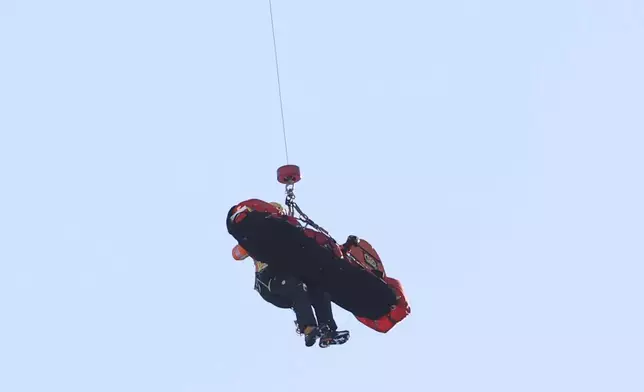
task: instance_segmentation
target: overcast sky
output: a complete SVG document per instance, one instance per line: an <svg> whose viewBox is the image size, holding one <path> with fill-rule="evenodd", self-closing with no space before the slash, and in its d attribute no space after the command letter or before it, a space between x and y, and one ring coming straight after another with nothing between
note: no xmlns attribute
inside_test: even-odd
<svg viewBox="0 0 644 392"><path fill-rule="evenodd" d="M297 201L307 214L341 241L353 233L372 242L391 276L403 281L413 314L385 336L369 329L335 306L337 322L353 334L346 346L308 349L294 330L294 315L262 301L253 288L253 264L233 262L230 252L235 243L225 230L225 215L234 202L253 197L283 202L284 192L274 173L285 162L268 1L86 1L0 0L0 390L8 392L195 392L236 390L505 392L644 391L643 250L642 132L644 128L644 3L635 0L447 1L273 1L290 162L301 166L304 180L296 186Z"/></svg>

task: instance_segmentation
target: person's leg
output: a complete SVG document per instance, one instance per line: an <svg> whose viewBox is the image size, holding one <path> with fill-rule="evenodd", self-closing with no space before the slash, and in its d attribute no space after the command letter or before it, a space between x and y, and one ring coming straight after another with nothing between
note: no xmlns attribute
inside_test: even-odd
<svg viewBox="0 0 644 392"><path fill-rule="evenodd" d="M334 319L333 314L331 300L329 294L320 290L314 286L309 286L309 296L316 315L317 320L319 325L327 325L332 331L337 330L337 325Z"/></svg>
<svg viewBox="0 0 644 392"><path fill-rule="evenodd" d="M292 302L292 307L296 317L301 332L308 326L317 326L317 322L313 310L312 305L304 284L293 277L275 276L269 281L269 289L271 293L281 297L289 298Z"/></svg>
<svg viewBox="0 0 644 392"><path fill-rule="evenodd" d="M319 332L317 322L307 290L307 287L300 281L292 277L277 275L272 272L269 267L257 275L256 282L256 289L265 300L281 308L289 307L293 309L296 317L296 322L299 331L305 335L307 346L314 344Z"/></svg>
<svg viewBox="0 0 644 392"><path fill-rule="evenodd" d="M330 295L317 288L309 286L309 295L314 308L320 329L320 347L327 347L331 345L345 344L349 339L350 335L349 330L337 331L338 327L333 316L331 300Z"/></svg>
<svg viewBox="0 0 644 392"><path fill-rule="evenodd" d="M318 338L321 334L313 309L312 305L306 285L301 281L292 277L286 276L276 276L270 282L270 289L272 293L292 299L292 307L296 317L296 322L299 332L305 336L305 345L309 347L313 346Z"/></svg>

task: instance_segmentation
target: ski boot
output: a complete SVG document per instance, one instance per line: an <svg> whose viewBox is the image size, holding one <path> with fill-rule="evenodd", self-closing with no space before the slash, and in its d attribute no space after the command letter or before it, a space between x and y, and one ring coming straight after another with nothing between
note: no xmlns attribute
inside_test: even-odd
<svg viewBox="0 0 644 392"><path fill-rule="evenodd" d="M303 331L295 320L296 328L296 333L300 335L304 335L304 338L306 347L311 347L315 344L317 340L321 335L321 331L319 327L314 325L305 327Z"/></svg>
<svg viewBox="0 0 644 392"><path fill-rule="evenodd" d="M349 340L350 336L349 331L341 331L333 330L327 325L322 325L320 328L320 336L319 347L325 348L331 345L341 345L345 343Z"/></svg>

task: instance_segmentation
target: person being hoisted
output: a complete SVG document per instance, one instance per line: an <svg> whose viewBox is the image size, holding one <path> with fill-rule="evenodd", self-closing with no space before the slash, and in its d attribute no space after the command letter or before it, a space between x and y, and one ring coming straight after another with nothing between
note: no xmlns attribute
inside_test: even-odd
<svg viewBox="0 0 644 392"><path fill-rule="evenodd" d="M305 345L309 347L313 346L319 338L319 346L323 348L333 345L345 344L350 336L349 331L343 330L339 331L333 316L331 299L328 294L311 284L307 284L301 280L294 277L251 257L255 267L255 283L254 288L265 301L283 309L292 309L296 317L297 333L304 335ZM249 257L248 252L238 244L233 249L233 259L241 261ZM284 209L279 203L273 202L271 204L284 216Z"/></svg>

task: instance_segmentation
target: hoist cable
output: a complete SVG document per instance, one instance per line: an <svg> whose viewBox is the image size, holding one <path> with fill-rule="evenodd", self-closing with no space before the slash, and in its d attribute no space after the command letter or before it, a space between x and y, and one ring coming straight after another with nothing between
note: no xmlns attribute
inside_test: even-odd
<svg viewBox="0 0 644 392"><path fill-rule="evenodd" d="M281 88L277 47L275 35L275 30L273 17L272 2L273 1L269 0L269 6L271 23L273 42L275 62L277 78L278 92L279 96L281 117L282 127L284 139L284 143L286 159L286 163L289 164L288 146L287 142L285 122L284 117L283 102Z"/></svg>

